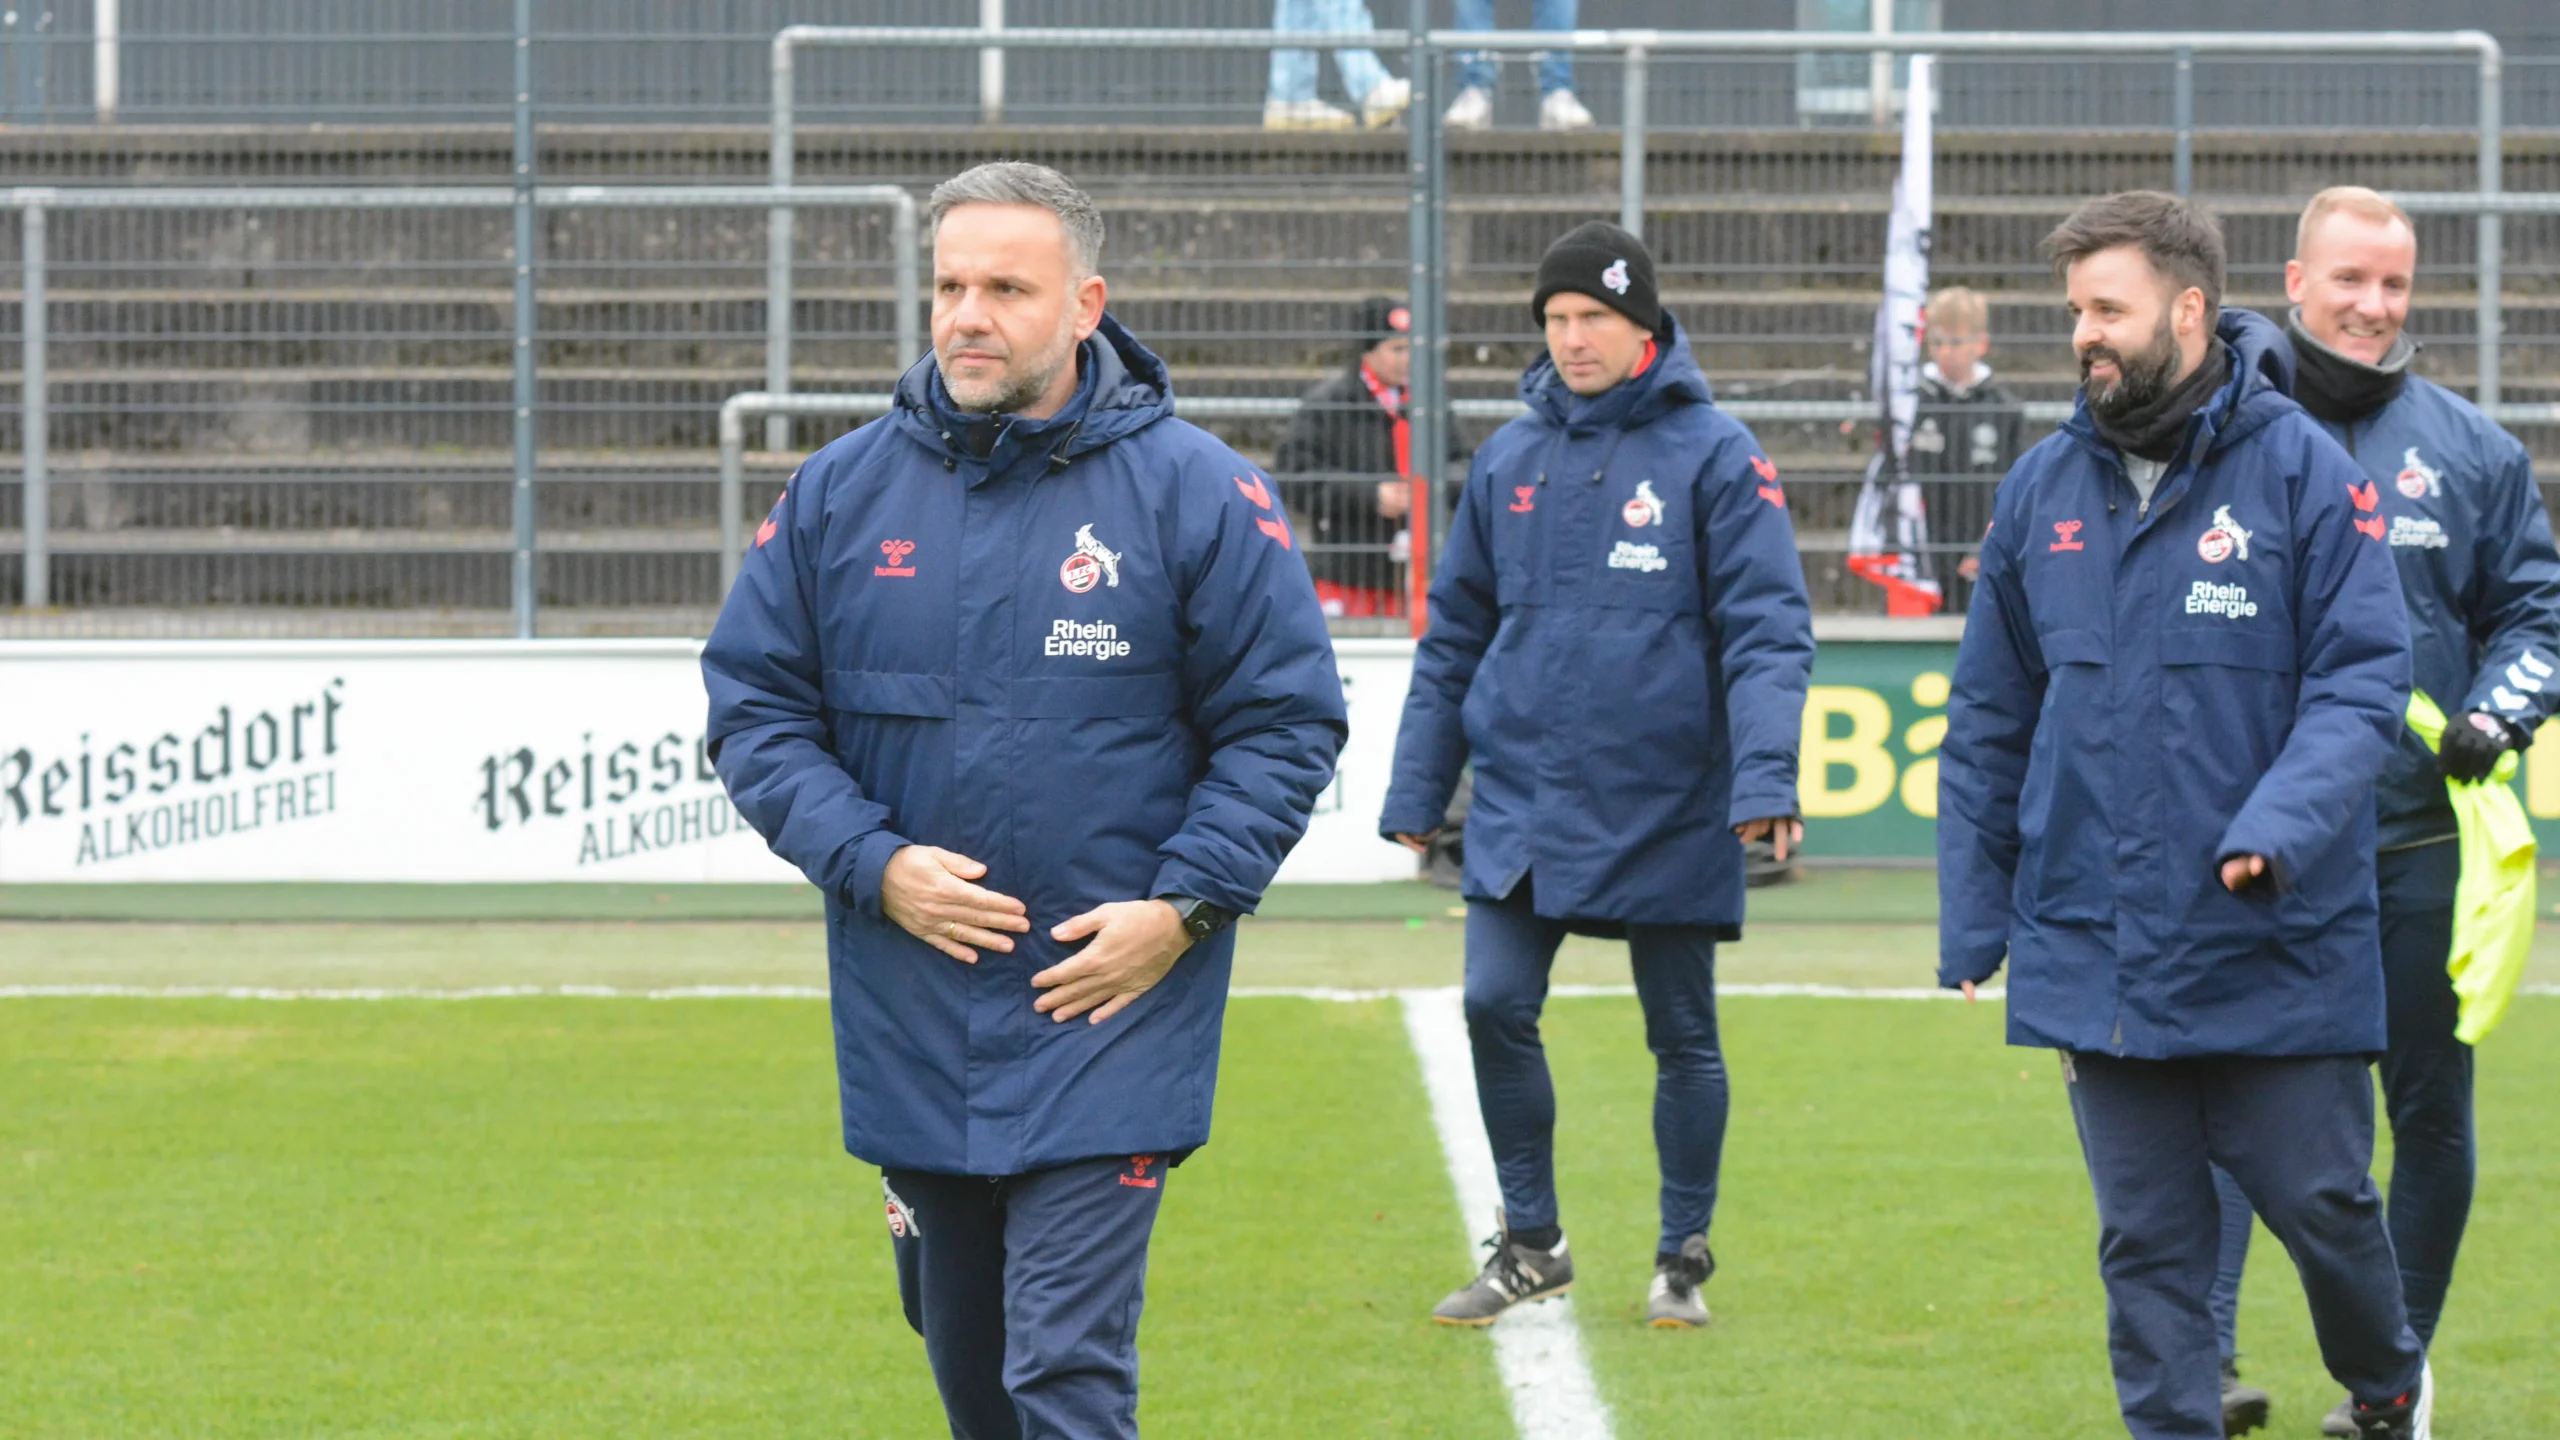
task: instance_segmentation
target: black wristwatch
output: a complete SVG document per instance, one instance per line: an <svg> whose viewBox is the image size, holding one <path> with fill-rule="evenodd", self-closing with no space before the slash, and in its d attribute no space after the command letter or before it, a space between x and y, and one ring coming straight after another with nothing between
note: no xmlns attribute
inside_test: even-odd
<svg viewBox="0 0 2560 1440"><path fill-rule="evenodd" d="M1167 894L1154 897L1172 906L1180 919L1191 943L1196 944L1208 938L1232 923L1237 913L1200 899L1174 894Z"/></svg>

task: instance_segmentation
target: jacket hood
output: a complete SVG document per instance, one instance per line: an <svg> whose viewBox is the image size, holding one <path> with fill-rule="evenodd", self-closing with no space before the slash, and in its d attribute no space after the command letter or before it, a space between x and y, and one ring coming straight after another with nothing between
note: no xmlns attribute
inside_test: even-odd
<svg viewBox="0 0 2560 1440"><path fill-rule="evenodd" d="M2223 386L2198 412L2205 427L2208 453L2236 443L2284 414L2299 408L2290 398L2295 376L2295 357L2279 326L2253 311L2225 308L2217 321L2215 336L2229 351L2230 375ZM2084 391L2076 397L2074 411L2062 427L2089 446L2111 449L2096 430Z"/></svg>
<svg viewBox="0 0 2560 1440"><path fill-rule="evenodd" d="M1165 363L1106 311L1094 333L1077 347L1078 387L1072 399L1054 415L1040 421L1013 419L1001 433L1019 446L1051 449L1058 460L1084 455L1173 414L1172 386ZM894 392L895 413L923 445L945 456L985 453L971 444L971 431L985 426L991 417L959 408L943 384L936 357L929 353L904 372Z"/></svg>
<svg viewBox="0 0 2560 1440"><path fill-rule="evenodd" d="M1599 395L1585 398L1570 392L1555 369L1551 357L1542 352L1525 371L1519 385L1519 396L1532 412L1557 427L1599 428L1640 426L1684 405L1712 403L1711 389L1692 352L1684 330L1666 309L1653 337L1657 352L1653 363L1642 372Z"/></svg>

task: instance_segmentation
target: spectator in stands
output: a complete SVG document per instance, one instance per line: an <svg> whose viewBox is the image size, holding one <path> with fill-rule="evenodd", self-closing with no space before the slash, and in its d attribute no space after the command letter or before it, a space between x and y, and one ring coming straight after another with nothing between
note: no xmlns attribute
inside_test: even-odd
<svg viewBox="0 0 2560 1440"><path fill-rule="evenodd" d="M1308 391L1280 442L1273 469L1300 536L1326 614L1334 619L1406 615L1402 569L1410 562L1411 468L1406 404L1410 357L1410 314L1403 302L1379 296L1362 302L1353 319L1359 347L1343 372ZM1452 506L1463 481L1467 448L1452 426L1443 478Z"/></svg>
<svg viewBox="0 0 2560 1440"><path fill-rule="evenodd" d="M1572 91L1572 60L1570 52L1560 51L1537 55L1541 94L1540 128L1547 131L1579 131L1593 126L1593 117ZM1496 61L1490 52L1473 52L1460 57L1459 92L1445 113L1444 124L1452 129L1479 130L1490 128ZM1579 0L1531 0L1531 29L1540 32L1570 31L1576 28ZM1494 0L1455 0L1456 28L1462 31L1489 31L1497 29Z"/></svg>
<svg viewBox="0 0 2560 1440"><path fill-rule="evenodd" d="M1360 124L1375 129L1395 121L1411 103L1410 81L1388 74L1374 51L1361 48L1334 51L1338 77L1360 111L1358 116L1316 98L1319 57L1311 50L1280 49L1272 52L1263 127L1270 130L1349 130ZM1363 0L1275 0L1274 30L1352 32L1374 29L1371 13Z"/></svg>
<svg viewBox="0 0 2560 1440"><path fill-rule="evenodd" d="M1986 300L1968 287L1954 286L1939 290L1924 307L1925 343L1930 358L1921 371L1918 415L1912 435L1907 465L1914 476L1937 477L1923 484L1923 494L1934 540L1944 543L1977 544L1989 519L1994 488L2018 455L2024 411L2012 394L1995 380L1986 359L1991 346ZM1978 573L1979 558L1969 553L1957 566L1968 582Z"/></svg>

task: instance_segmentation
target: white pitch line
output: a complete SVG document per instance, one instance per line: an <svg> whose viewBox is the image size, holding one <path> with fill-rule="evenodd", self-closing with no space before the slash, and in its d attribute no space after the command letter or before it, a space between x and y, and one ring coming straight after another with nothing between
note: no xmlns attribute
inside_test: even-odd
<svg viewBox="0 0 2560 1440"><path fill-rule="evenodd" d="M1612 1440L1612 1425L1583 1351L1570 1295L1513 1308L1490 1328L1497 1364L1506 1387L1516 1428L1523 1440ZM1472 1237L1478 1219L1489 1221L1500 1197L1490 1146L1479 1112L1460 992L1453 989L1403 991L1401 999L1409 1039L1420 1061L1436 1129L1461 1213L1463 1233Z"/></svg>

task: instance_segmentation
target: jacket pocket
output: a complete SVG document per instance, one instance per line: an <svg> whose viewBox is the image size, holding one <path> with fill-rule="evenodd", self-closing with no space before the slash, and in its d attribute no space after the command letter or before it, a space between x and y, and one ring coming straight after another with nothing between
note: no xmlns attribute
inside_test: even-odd
<svg viewBox="0 0 2560 1440"><path fill-rule="evenodd" d="M2106 639L2094 630L2082 628L2066 628L2039 633L2038 645L2046 670L2069 664L2107 665L2111 660Z"/></svg>
<svg viewBox="0 0 2560 1440"><path fill-rule="evenodd" d="M822 681L823 703L830 709L862 714L900 716L930 719L951 719L955 714L950 676L897 672L827 670Z"/></svg>
<svg viewBox="0 0 2560 1440"><path fill-rule="evenodd" d="M1017 678L1012 687L1012 709L1016 718L1060 718L1075 719L1164 716L1180 712L1183 698L1180 677L1171 671L1124 675Z"/></svg>
<svg viewBox="0 0 2560 1440"><path fill-rule="evenodd" d="M2291 634L2224 626L2173 626L2161 631L2161 662L2164 667L2220 666L2290 675L2297 667L2297 650Z"/></svg>
<svg viewBox="0 0 2560 1440"><path fill-rule="evenodd" d="M2044 921L2081 924L2106 922L2114 913L2115 740L2108 728L2111 653L2106 638L2094 629L2071 627L2040 633L2037 642L2048 677L2042 710L2019 799L2021 843L2015 900L2021 910Z"/></svg>

